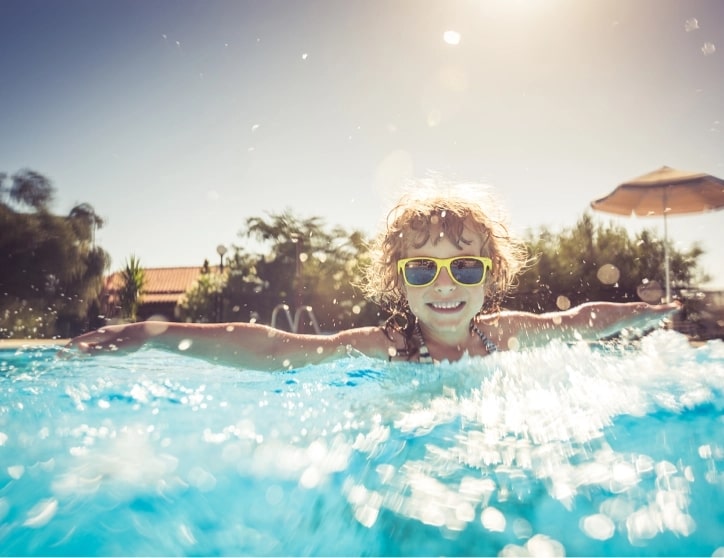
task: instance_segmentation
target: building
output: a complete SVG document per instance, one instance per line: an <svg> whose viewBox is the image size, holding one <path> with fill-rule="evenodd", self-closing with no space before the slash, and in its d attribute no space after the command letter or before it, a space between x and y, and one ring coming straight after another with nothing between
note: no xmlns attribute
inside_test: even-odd
<svg viewBox="0 0 724 558"><path fill-rule="evenodd" d="M192 287L202 273L202 266L189 267L144 268L145 283L138 310L138 320L146 320L152 317L173 321L177 320L176 307L188 289ZM107 320L113 320L121 317L121 309L119 303L119 291L122 285L121 271L118 271L106 277L101 295L102 310ZM219 273L218 268L209 268L209 273Z"/></svg>

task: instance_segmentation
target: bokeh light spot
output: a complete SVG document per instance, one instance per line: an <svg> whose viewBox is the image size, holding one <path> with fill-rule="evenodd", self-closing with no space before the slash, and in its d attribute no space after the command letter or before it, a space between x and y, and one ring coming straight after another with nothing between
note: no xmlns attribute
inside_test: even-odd
<svg viewBox="0 0 724 558"><path fill-rule="evenodd" d="M559 295L556 300L556 306L561 310L567 310L571 307L571 303L569 298L563 295Z"/></svg>
<svg viewBox="0 0 724 558"><path fill-rule="evenodd" d="M620 275L620 270L613 264L608 263L603 265L598 269L597 273L597 277L599 281L603 284L608 285L612 285L618 282Z"/></svg>
<svg viewBox="0 0 724 558"><path fill-rule="evenodd" d="M663 290L659 282L654 280L650 281L645 278L637 288L637 294L641 300L650 304L655 304L661 301L663 294Z"/></svg>

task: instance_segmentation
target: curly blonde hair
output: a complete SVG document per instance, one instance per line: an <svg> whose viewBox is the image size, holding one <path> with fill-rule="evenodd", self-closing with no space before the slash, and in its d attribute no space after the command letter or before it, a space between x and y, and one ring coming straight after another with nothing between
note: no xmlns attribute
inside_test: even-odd
<svg viewBox="0 0 724 558"><path fill-rule="evenodd" d="M527 262L527 250L524 244L510 234L501 206L486 186L470 184L441 184L437 182L424 181L413 184L388 214L386 225L369 246L370 261L363 271L363 283L359 285L368 298L378 303L391 314L388 326L401 317L403 322L393 329L408 331L415 321L407 306L402 280L398 273L397 261L407 256L408 249L421 247L430 240L435 244L443 237L459 248L471 243L470 234L479 236L483 245L480 255L491 257L493 264L485 284L485 304L481 311L497 312L503 299L513 285L516 278Z"/></svg>

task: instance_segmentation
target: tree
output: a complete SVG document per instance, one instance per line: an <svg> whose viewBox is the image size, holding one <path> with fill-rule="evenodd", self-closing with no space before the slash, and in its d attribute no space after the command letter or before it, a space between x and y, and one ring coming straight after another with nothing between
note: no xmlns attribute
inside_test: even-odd
<svg viewBox="0 0 724 558"><path fill-rule="evenodd" d="M364 300L360 292L352 287L352 281L358 277L357 267L366 252L364 235L357 231L350 232L341 227L328 228L320 217L300 219L288 210L278 214L270 214L267 219L257 217L249 218L239 236L245 239L254 239L263 246L265 253L249 253L241 246L234 246L235 253L229 260L229 277L223 292L225 318L243 321L254 319L269 320L275 305L288 304L293 311L304 306L311 306L322 330L335 330L359 325L377 323L379 319L377 306Z"/></svg>
<svg viewBox="0 0 724 558"><path fill-rule="evenodd" d="M226 275L214 274L208 268L208 262L205 262L201 275L190 289L186 292L177 309L177 316L180 321L208 323L209 322L218 321L218 317L220 303L226 283Z"/></svg>
<svg viewBox="0 0 724 558"><path fill-rule="evenodd" d="M7 175L5 172L0 175L0 193L8 198L6 205L10 202L22 208L29 208L36 211L46 211L53 200L55 190L50 180L44 176L34 171L27 169L23 169L12 176L12 184L10 188L6 190L2 185Z"/></svg>
<svg viewBox="0 0 724 558"><path fill-rule="evenodd" d="M124 268L121 272L121 287L119 291L119 301L123 317L128 320L132 321L136 321L137 317L137 312L145 283L145 273L140 263L140 261L135 255L131 255L127 261Z"/></svg>
<svg viewBox="0 0 724 558"><path fill-rule="evenodd" d="M663 285L664 271L664 245L650 230L642 230L631 239L624 228L611 225L595 225L589 214L584 214L573 227L556 235L547 229L529 233L527 240L535 262L522 275L518 286L507 303L506 307L536 312L562 309L592 300L615 301L640 301L641 285L657 283ZM699 272L697 263L704 250L696 244L687 251L679 251L669 244L673 285L678 288L685 288L695 281L706 281L707 277Z"/></svg>
<svg viewBox="0 0 724 558"><path fill-rule="evenodd" d="M103 275L109 260L107 253L94 244L94 231L103 223L89 204L82 204L73 209L67 217L50 213L54 190L50 180L34 171L24 170L12 176L11 187L6 187L7 174L0 172L0 337L47 337L76 335L94 323L93 309L98 307L97 300L102 287Z"/></svg>

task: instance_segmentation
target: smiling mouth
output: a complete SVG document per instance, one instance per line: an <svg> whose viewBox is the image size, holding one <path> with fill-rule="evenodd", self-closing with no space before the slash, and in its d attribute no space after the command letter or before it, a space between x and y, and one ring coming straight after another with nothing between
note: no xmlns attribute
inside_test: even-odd
<svg viewBox="0 0 724 558"><path fill-rule="evenodd" d="M437 311L445 312L449 312L459 310L466 304L461 301L451 301L449 302L434 302L428 303L428 306Z"/></svg>

